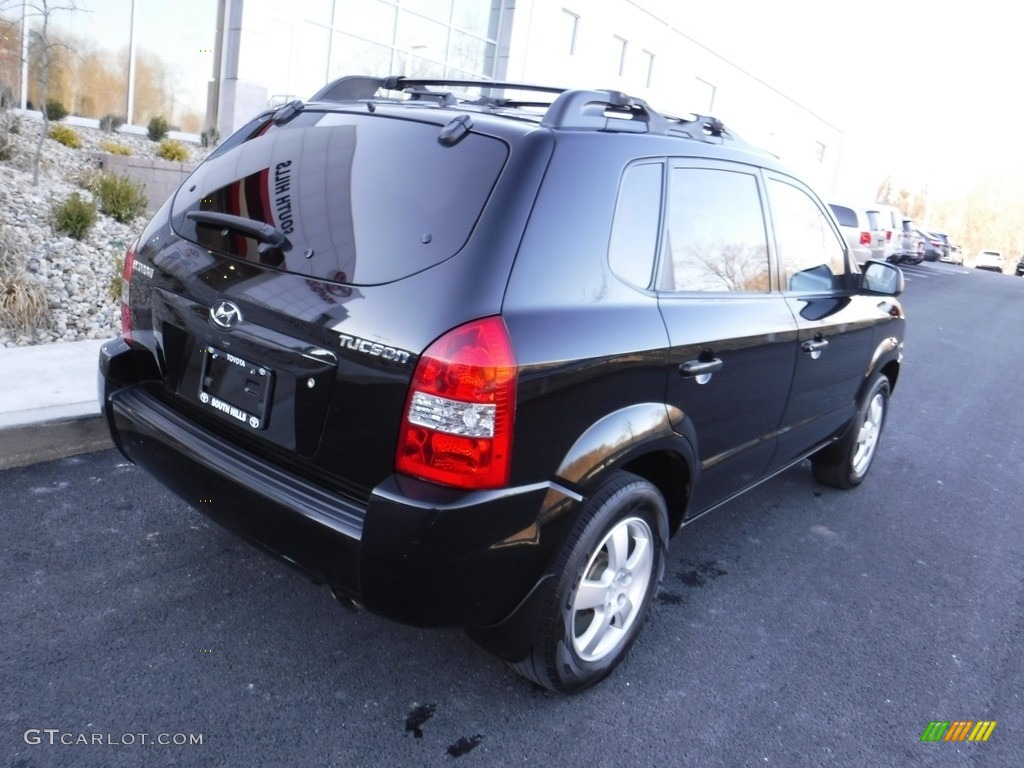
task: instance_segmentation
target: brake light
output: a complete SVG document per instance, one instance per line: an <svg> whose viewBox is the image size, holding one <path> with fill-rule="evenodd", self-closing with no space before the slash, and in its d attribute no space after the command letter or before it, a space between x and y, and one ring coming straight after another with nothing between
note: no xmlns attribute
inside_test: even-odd
<svg viewBox="0 0 1024 768"><path fill-rule="evenodd" d="M860 245L869 246L871 245L871 233L863 230L860 234Z"/></svg>
<svg viewBox="0 0 1024 768"><path fill-rule="evenodd" d="M120 299L121 303L120 310L121 317L122 335L127 342L131 342L133 338L132 329L133 331L130 309L130 288L138 239L136 239L129 246L125 254L123 267Z"/></svg>
<svg viewBox="0 0 1024 768"><path fill-rule="evenodd" d="M516 394L517 366L506 327L500 317L487 317L455 328L434 342L421 356L411 383L396 453L396 471L441 484L466 489L496 488L507 484L510 473L512 434Z"/></svg>
<svg viewBox="0 0 1024 768"><path fill-rule="evenodd" d="M891 241L893 232L892 230L886 230L886 242Z"/></svg>

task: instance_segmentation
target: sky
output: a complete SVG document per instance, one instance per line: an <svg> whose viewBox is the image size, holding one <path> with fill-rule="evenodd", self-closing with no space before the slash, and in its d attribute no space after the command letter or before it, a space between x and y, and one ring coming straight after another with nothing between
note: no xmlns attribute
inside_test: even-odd
<svg viewBox="0 0 1024 768"><path fill-rule="evenodd" d="M1016 140L1024 115L1024 57L1020 6L993 0L977 0L946 4L913 0L860 0L840 3L803 0L734 0L728 3L671 3L676 25L712 50L795 99L844 131L843 157L837 193L859 199L874 192L880 180L890 175L901 186L929 188L935 194L953 196L986 176L1006 173L1008 168L1024 169L1024 145Z"/></svg>

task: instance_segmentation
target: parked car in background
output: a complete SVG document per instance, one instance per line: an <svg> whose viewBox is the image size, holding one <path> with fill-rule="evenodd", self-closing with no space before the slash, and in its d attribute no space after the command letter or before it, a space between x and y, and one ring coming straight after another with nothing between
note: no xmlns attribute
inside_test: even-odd
<svg viewBox="0 0 1024 768"><path fill-rule="evenodd" d="M1015 276L1024 276L1024 257L1023 255L1016 265Z"/></svg>
<svg viewBox="0 0 1024 768"><path fill-rule="evenodd" d="M922 240L924 261L937 261L947 247L943 241L934 234L921 229L915 228L915 234Z"/></svg>
<svg viewBox="0 0 1024 768"><path fill-rule="evenodd" d="M881 226L880 213L876 210L869 210L863 207L830 203L829 206L836 218L851 253L861 265L872 259L885 259L885 233Z"/></svg>
<svg viewBox="0 0 1024 768"><path fill-rule="evenodd" d="M905 216L899 209L892 206L879 204L878 209L881 221L881 226L885 234L884 260L895 263L919 263L924 260L924 239L915 232L916 228L912 219Z"/></svg>
<svg viewBox="0 0 1024 768"><path fill-rule="evenodd" d="M939 251L939 260L947 260L951 245L948 237L945 233L932 231L931 235L941 241L942 245Z"/></svg>
<svg viewBox="0 0 1024 768"><path fill-rule="evenodd" d="M1004 258L1000 252L992 250L983 250L975 260L974 266L975 268L989 271L1002 272L1004 264Z"/></svg>
<svg viewBox="0 0 1024 768"><path fill-rule="evenodd" d="M942 261L959 265L963 265L964 259L962 250L959 246L950 244L947 252L944 256L940 256L940 260Z"/></svg>
<svg viewBox="0 0 1024 768"><path fill-rule="evenodd" d="M925 259L925 241L916 228L912 219L905 218L902 222L900 237L900 247L896 257L890 260L901 262L919 264Z"/></svg>
<svg viewBox="0 0 1024 768"><path fill-rule="evenodd" d="M901 236L903 229L904 214L898 209L890 205L878 204L877 208L879 212L880 225L885 236L883 259L892 262L898 262L902 260L903 250Z"/></svg>

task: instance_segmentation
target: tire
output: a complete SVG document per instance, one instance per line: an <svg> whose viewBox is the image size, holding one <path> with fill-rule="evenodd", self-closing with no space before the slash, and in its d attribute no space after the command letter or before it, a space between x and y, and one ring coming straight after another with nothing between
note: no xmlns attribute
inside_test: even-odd
<svg viewBox="0 0 1024 768"><path fill-rule="evenodd" d="M837 442L828 446L811 457L814 476L821 483L845 490L858 486L864 479L874 461L888 411L890 388L888 379L883 375L878 375L873 382L846 434Z"/></svg>
<svg viewBox="0 0 1024 768"><path fill-rule="evenodd" d="M551 580L532 638L532 647L523 660L512 665L519 674L548 689L563 693L582 691L608 676L626 656L649 616L663 572L668 535L667 511L664 499L656 487L644 479L626 472L617 472L590 498L554 564L555 578Z"/></svg>

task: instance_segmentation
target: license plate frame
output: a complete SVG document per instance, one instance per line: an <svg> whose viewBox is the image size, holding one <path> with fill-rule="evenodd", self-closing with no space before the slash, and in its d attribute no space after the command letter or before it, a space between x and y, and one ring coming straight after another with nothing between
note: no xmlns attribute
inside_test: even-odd
<svg viewBox="0 0 1024 768"><path fill-rule="evenodd" d="M208 346L202 350L202 362L198 398L201 404L219 413L231 422L255 431L265 430L268 421L275 375L274 371L266 366L214 347Z"/></svg>

